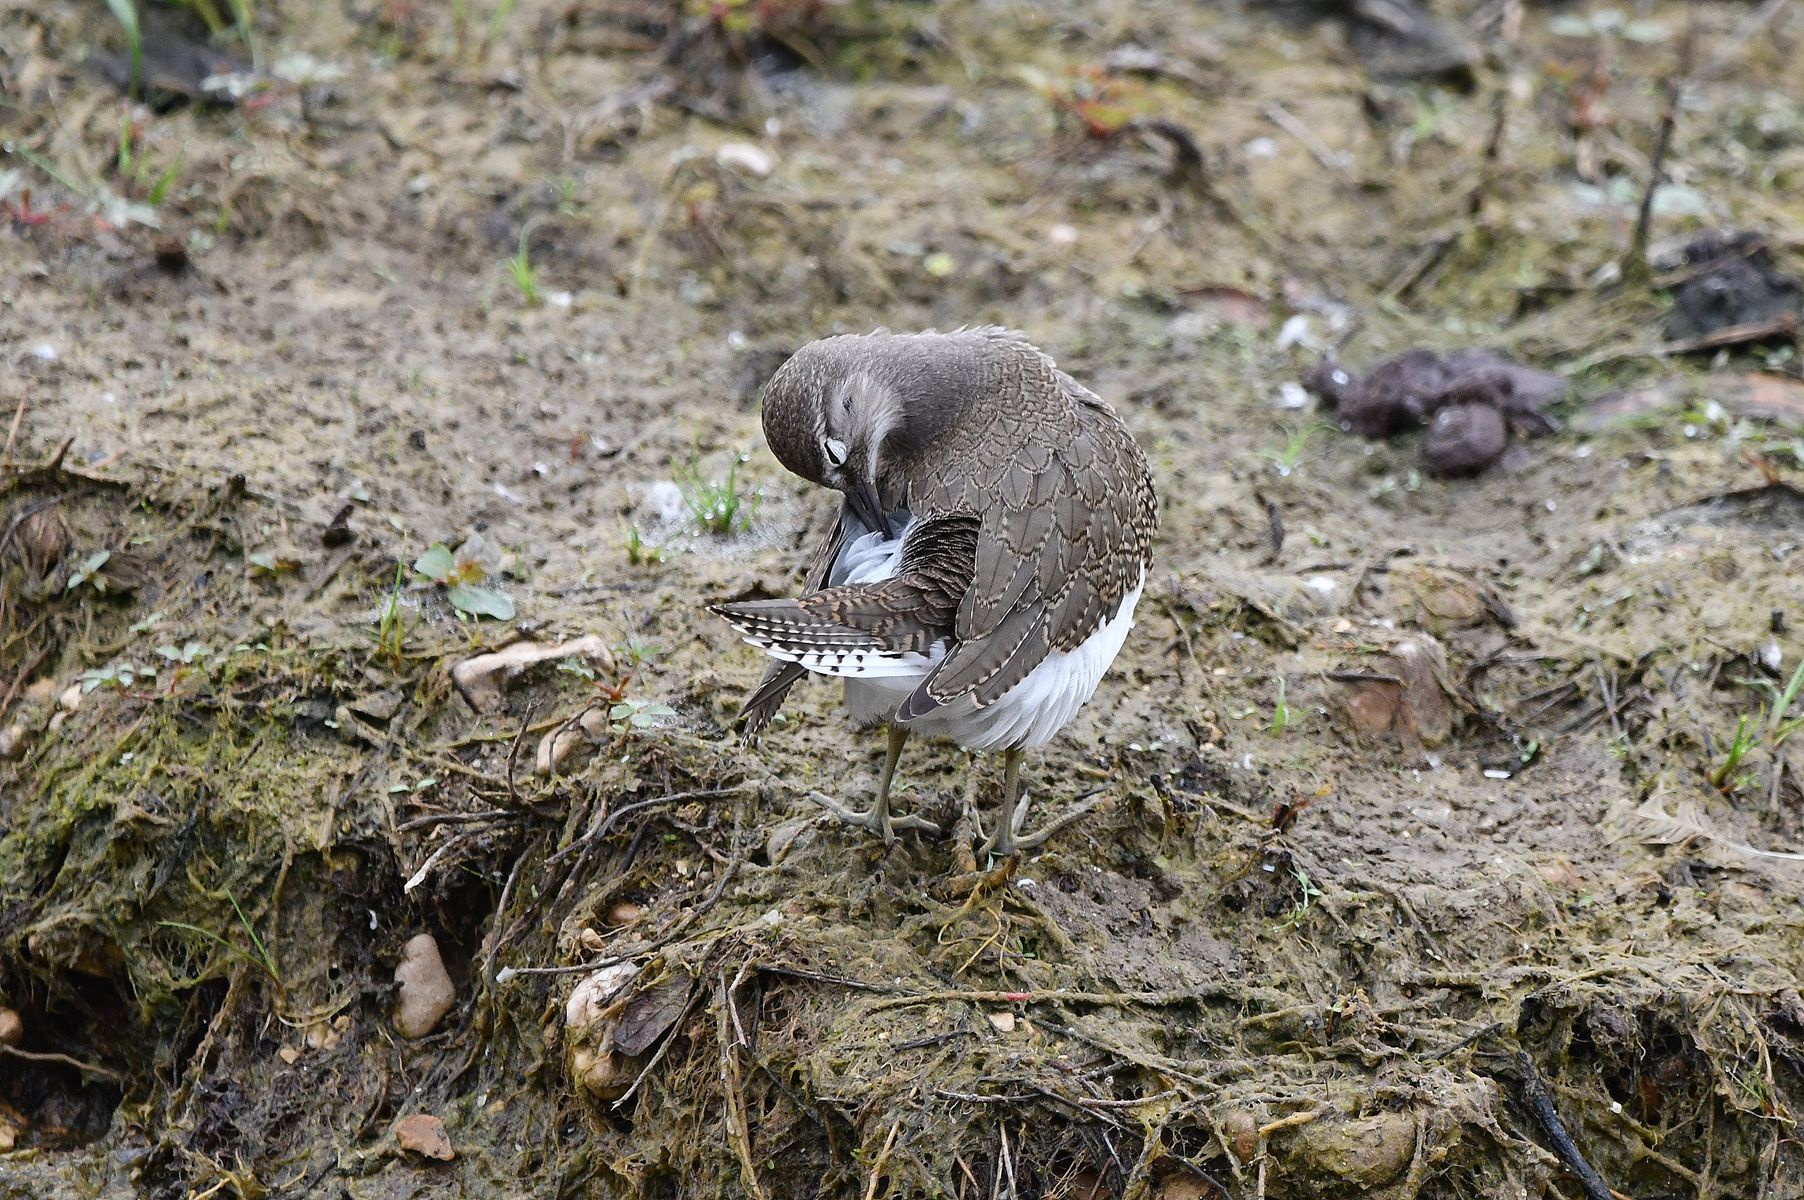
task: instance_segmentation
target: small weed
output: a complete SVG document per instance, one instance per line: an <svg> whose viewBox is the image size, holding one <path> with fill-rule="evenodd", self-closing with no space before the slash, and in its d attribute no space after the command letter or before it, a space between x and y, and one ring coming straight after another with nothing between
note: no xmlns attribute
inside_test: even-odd
<svg viewBox="0 0 1804 1200"><path fill-rule="evenodd" d="M104 578L100 573L112 556L110 551L102 550L88 556L75 571L71 573L65 585L65 591L73 591L85 583L102 596L107 592Z"/></svg>
<svg viewBox="0 0 1804 1200"><path fill-rule="evenodd" d="M121 116L116 172L119 176L124 177L129 173L133 160L134 124L129 110Z"/></svg>
<svg viewBox="0 0 1804 1200"><path fill-rule="evenodd" d="M693 451L688 465L672 473L694 523L701 531L718 536L727 536L748 530L751 526L759 498L755 491L741 495L738 469L750 458L744 453L733 455L725 480L704 480L699 471L698 456Z"/></svg>
<svg viewBox="0 0 1804 1200"><path fill-rule="evenodd" d="M114 663L102 668L85 669L79 676L81 690L85 695L103 687L121 689L129 687L136 683L155 678L157 674L156 667L141 667L131 663Z"/></svg>
<svg viewBox="0 0 1804 1200"><path fill-rule="evenodd" d="M444 544L438 542L428 549L414 565L415 572L421 579L445 587L448 600L460 614L473 617L487 616L502 621L513 619L515 611L513 601L505 593L478 585L487 576L484 567L473 559L458 560Z"/></svg>
<svg viewBox="0 0 1804 1200"><path fill-rule="evenodd" d="M1313 882L1305 868L1293 865L1291 869L1296 880L1298 888L1298 897L1293 903L1291 910L1279 924L1280 929L1291 929L1300 924L1305 918L1315 899L1322 897L1323 893Z"/></svg>
<svg viewBox="0 0 1804 1200"><path fill-rule="evenodd" d="M1075 118L1089 138L1103 140L1114 137L1136 119L1149 114L1153 107L1153 99L1149 91L1137 81L1121 77L1099 66L1087 65L1072 69L1064 78L1056 80L1031 67L1021 67L1018 73L1028 86L1043 96L1061 118Z"/></svg>
<svg viewBox="0 0 1804 1200"><path fill-rule="evenodd" d="M177 156L175 160L156 180L149 189L147 195L147 202L154 207L161 206L185 163L185 147Z"/></svg>
<svg viewBox="0 0 1804 1200"><path fill-rule="evenodd" d="M654 727L662 721L677 716L675 710L668 705L633 699L624 699L611 705L609 709L610 722L621 729L642 729Z"/></svg>
<svg viewBox="0 0 1804 1200"><path fill-rule="evenodd" d="M530 237L541 218L535 217L523 225L518 236L516 255L507 260L506 267L509 277L526 307L537 307L543 302L538 285L537 269L530 257Z"/></svg>
<svg viewBox="0 0 1804 1200"><path fill-rule="evenodd" d="M1278 692L1277 697L1268 731L1274 736L1281 736L1292 721L1292 712L1287 702L1287 682L1284 676L1280 675L1276 677Z"/></svg>
<svg viewBox="0 0 1804 1200"><path fill-rule="evenodd" d="M401 599L406 576L404 561L398 560L392 585L379 612L375 637L378 653L397 670L404 661L408 634L405 610Z"/></svg>
<svg viewBox="0 0 1804 1200"><path fill-rule="evenodd" d="M665 557L663 550L646 542L638 525L630 524L625 541L625 548L629 564L637 566L652 563L662 563Z"/></svg>
<svg viewBox="0 0 1804 1200"><path fill-rule="evenodd" d="M1259 455L1269 461L1280 476L1288 477L1301 465L1309 440L1318 431L1328 427L1322 423L1318 422L1309 425L1287 430L1284 444L1276 450L1263 450Z"/></svg>
<svg viewBox="0 0 1804 1200"><path fill-rule="evenodd" d="M635 673L654 657L664 652L660 645L642 640L635 634L628 633L624 642L613 648L617 660L624 665L628 674Z"/></svg>
<svg viewBox="0 0 1804 1200"><path fill-rule="evenodd" d="M582 209L581 190L581 182L575 176L564 176L557 180L559 196L557 211L560 215L571 216L579 215Z"/></svg>
<svg viewBox="0 0 1804 1200"><path fill-rule="evenodd" d="M1746 755L1758 741L1759 735L1748 717L1744 715L1740 719L1724 759L1708 776L1713 787L1723 789Z"/></svg>
<svg viewBox="0 0 1804 1200"><path fill-rule="evenodd" d="M1765 724L1766 736L1774 746L1780 745L1793 733L1804 727L1804 715L1787 720L1787 715L1804 687L1804 662L1802 660L1782 690L1767 680L1753 680L1754 685L1768 693L1768 710Z"/></svg>
<svg viewBox="0 0 1804 1200"><path fill-rule="evenodd" d="M195 641L190 641L179 647L173 644L167 644L157 647L156 653L169 662L181 665L190 665L208 653L210 649L207 644Z"/></svg>
<svg viewBox="0 0 1804 1200"><path fill-rule="evenodd" d="M485 31L480 49L484 51L496 39L517 5L517 0L500 0L491 16Z"/></svg>
<svg viewBox="0 0 1804 1200"><path fill-rule="evenodd" d="M210 930L187 923L172 921L160 921L158 926L182 930L199 935L258 968L279 988L284 987L277 964L266 945L258 935L235 896L228 890L227 897L251 945L249 952L234 944L227 938Z"/></svg>
<svg viewBox="0 0 1804 1200"><path fill-rule="evenodd" d="M1723 759L1708 775L1710 783L1719 790L1737 790L1745 782L1737 777L1737 771L1750 751L1763 743L1775 752L1793 734L1804 728L1804 715L1793 717L1788 715L1804 686L1804 662L1800 663L1782 689L1766 679L1753 679L1741 681L1767 694L1765 713L1741 716Z"/></svg>
<svg viewBox="0 0 1804 1200"><path fill-rule="evenodd" d="M263 58L260 43L255 33L250 0L228 0L233 13L236 30L250 55L254 72L261 73Z"/></svg>

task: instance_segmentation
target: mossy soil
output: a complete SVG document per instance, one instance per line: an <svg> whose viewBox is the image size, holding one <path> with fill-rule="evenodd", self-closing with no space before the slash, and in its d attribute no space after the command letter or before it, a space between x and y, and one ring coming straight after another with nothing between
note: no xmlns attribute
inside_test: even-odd
<svg viewBox="0 0 1804 1200"><path fill-rule="evenodd" d="M0 1062L0 1196L88 1196L1584 1196L1547 1111L1607 1185L1630 1197L1804 1197L1804 907L1804 733L1785 741L1775 699L1804 654L1804 389L1793 342L1662 354L1668 295L1635 256L1634 221L1674 71L1691 62L1652 219L1655 246L1717 225L1766 231L1793 272L1804 204L1804 113L1791 82L1804 16L1765 5L1442 5L1484 35L1485 57L1456 78L1382 78L1342 5L767 4L687 10L526 2L465 15L404 3L255 12L259 59L293 79L229 104L132 108L83 58L120 44L102 6L47 2L9 15L0 320L9 369L0 622L0 998L25 1029ZM811 793L862 804L883 748L848 729L827 686L804 687L760 746L738 745L728 725L761 666L701 605L792 590L829 507L762 449L755 390L789 349L824 332L996 322L1020 327L1121 411L1155 463L1164 519L1138 627L1095 703L1028 770L1042 820L1096 805L1019 863L979 862L964 807L997 805L995 763L911 745L900 797L953 832L885 849L826 820ZM1359 366L1408 347L1491 346L1570 378L1563 426L1470 480L1425 477L1413 438L1366 443L1287 401L1323 348ZM583 966L637 963L626 1100L601 1100L572 1083L563 1005ZM451 685L450 666L507 640L594 634L615 645L613 666L537 666L480 714ZM400 946L423 930L439 940L459 1001L434 1034L407 1042L390 1025ZM513 620L471 620L410 567L429 546L477 537ZM538 741L594 707L668 705L619 715L555 776L534 771ZM699 531L677 478L721 478L741 451L744 518ZM433 1162L398 1148L392 1126L414 1112L443 1119L457 1157Z"/></svg>

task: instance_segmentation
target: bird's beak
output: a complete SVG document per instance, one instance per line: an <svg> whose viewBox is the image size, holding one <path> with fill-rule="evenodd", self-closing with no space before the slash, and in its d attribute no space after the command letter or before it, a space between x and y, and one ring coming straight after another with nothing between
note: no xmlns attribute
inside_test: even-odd
<svg viewBox="0 0 1804 1200"><path fill-rule="evenodd" d="M845 493L846 501L853 512L868 530L881 530L886 541L894 537L893 531L872 484L868 481L860 479L852 483Z"/></svg>

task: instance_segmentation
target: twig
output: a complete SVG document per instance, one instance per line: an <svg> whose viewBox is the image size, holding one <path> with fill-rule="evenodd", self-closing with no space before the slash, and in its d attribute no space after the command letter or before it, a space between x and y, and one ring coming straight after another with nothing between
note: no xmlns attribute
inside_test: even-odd
<svg viewBox="0 0 1804 1200"><path fill-rule="evenodd" d="M510 747L506 765L506 784L510 801L518 808L520 802L515 783L515 772L520 749L526 736L537 701L535 700L528 704L522 719L520 728Z"/></svg>
<svg viewBox="0 0 1804 1200"><path fill-rule="evenodd" d="M425 880L433 867L454 849L473 839L477 834L468 834L448 839L431 854L403 885L404 894L410 893Z"/></svg>
<svg viewBox="0 0 1804 1200"><path fill-rule="evenodd" d="M1348 154L1329 150L1317 139L1307 125L1277 102L1273 101L1264 107L1263 112L1267 118L1302 144L1322 166L1337 173L1345 173L1348 168Z"/></svg>
<svg viewBox="0 0 1804 1200"><path fill-rule="evenodd" d="M742 785L731 788L700 789L651 798L621 807L608 814L596 828L555 853L547 862L547 867L554 866L573 852L606 836L621 819L630 814L652 807L701 799L715 799L743 793L748 785Z"/></svg>
<svg viewBox="0 0 1804 1200"><path fill-rule="evenodd" d="M875 1200L882 1170L892 1151L902 1119L898 1116L892 1123L885 1141L871 1169L868 1183L864 1195L864 1200Z"/></svg>
<svg viewBox="0 0 1804 1200"><path fill-rule="evenodd" d="M1449 1056L1479 1041L1503 1032L1505 1025L1501 1022L1492 1022L1443 1049L1426 1054L1423 1061L1432 1062Z"/></svg>
<svg viewBox="0 0 1804 1200"><path fill-rule="evenodd" d="M1613 1192L1583 1156L1565 1127L1554 1105L1552 1097L1528 1054L1519 1050L1515 1053L1516 1064L1522 1074L1521 1089L1525 1103L1552 1143L1554 1152L1580 1182L1587 1200L1614 1200Z"/></svg>
<svg viewBox="0 0 1804 1200"><path fill-rule="evenodd" d="M18 673L4 695L0 697L0 721L4 719L27 680L51 654L49 648L43 648Z"/></svg>
<svg viewBox="0 0 1804 1200"><path fill-rule="evenodd" d="M1697 337L1649 345L1642 343L1606 349L1561 367L1560 373L1569 376L1577 375L1603 365L1644 358L1662 358L1768 339L1794 333L1800 324L1795 313L1785 313L1772 319L1727 326Z"/></svg>
<svg viewBox="0 0 1804 1200"><path fill-rule="evenodd" d="M966 990L948 989L900 994L874 1004L872 1011L925 1003L959 1002L970 1003L1009 1003L1030 1004L1054 1002L1123 1006L1134 1005L1157 1006L1193 1002L1225 994L1220 988L1204 988L1159 992L1090 992L1056 989L1041 991Z"/></svg>
<svg viewBox="0 0 1804 1200"><path fill-rule="evenodd" d="M461 813L453 812L428 814L413 818L396 826L397 832L406 832L443 824L462 824L496 820L519 820L523 814L511 810L493 809L484 811Z"/></svg>
<svg viewBox="0 0 1804 1200"><path fill-rule="evenodd" d="M653 1069L662 1061L678 1038L674 1035L662 1038L658 1049L641 1070L628 1090L612 1105L616 1110L621 1109L637 1091ZM702 988L696 987L672 1025L673 1029L680 1028L695 1009L704 993Z"/></svg>
<svg viewBox="0 0 1804 1200"><path fill-rule="evenodd" d="M54 1052L40 1052L28 1051L0 1043L0 1053L30 1061L59 1064L71 1067L85 1074L122 1082L123 1077L120 1073L108 1068L84 1062L66 1054Z"/></svg>
<svg viewBox="0 0 1804 1200"><path fill-rule="evenodd" d="M1695 19L1688 29L1679 51L1679 60L1667 82L1667 99L1650 163L1648 179L1636 220L1628 261L1624 265L1625 274L1632 272L1644 277L1648 273L1647 250L1655 195L1661 182L1664 165L1678 117L1683 94L1691 70L1697 34Z"/></svg>
<svg viewBox="0 0 1804 1200"><path fill-rule="evenodd" d="M21 396L14 414L4 448L0 453L0 469L10 465L13 452L27 403L26 397Z"/></svg>
<svg viewBox="0 0 1804 1200"><path fill-rule="evenodd" d="M830 984L855 990L894 995L904 990L894 986L871 983L843 976L827 974L773 964L760 964L755 968L759 973L777 975Z"/></svg>
<svg viewBox="0 0 1804 1200"><path fill-rule="evenodd" d="M765 1200L765 1193L758 1178L752 1148L743 1084L743 1075L739 1067L737 1054L738 1046L728 1035L728 1013L733 1007L726 979L723 973L719 978L716 991L719 1051L726 1119L729 1135L740 1164L743 1183L754 1200ZM635 1089L646 1076L643 1071L634 1084ZM699 998L702 990L697 987L694 998ZM666 1044L676 1041L675 1037L666 1038Z"/></svg>

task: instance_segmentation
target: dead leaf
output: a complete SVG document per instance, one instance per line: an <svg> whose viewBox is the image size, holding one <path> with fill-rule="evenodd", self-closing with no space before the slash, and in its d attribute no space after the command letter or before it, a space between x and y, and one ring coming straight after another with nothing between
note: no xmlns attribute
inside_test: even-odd
<svg viewBox="0 0 1804 1200"><path fill-rule="evenodd" d="M442 1120L438 1116L427 1114L414 1114L398 1121L393 1129L400 1149L441 1161L452 1161L455 1153Z"/></svg>
<svg viewBox="0 0 1804 1200"><path fill-rule="evenodd" d="M614 1048L625 1055L637 1055L650 1048L674 1025L686 1007L693 984L689 976L678 973L631 1000L621 1018L614 1039Z"/></svg>
<svg viewBox="0 0 1804 1200"><path fill-rule="evenodd" d="M1796 429L1804 429L1804 381L1772 373L1752 372L1738 378L1724 380L1715 392L1724 408L1736 415L1770 421Z"/></svg>
<svg viewBox="0 0 1804 1200"><path fill-rule="evenodd" d="M1343 700L1353 723L1361 732L1398 735L1427 747L1439 745L1451 736L1453 720L1452 687L1443 650L1433 638L1421 634L1401 639L1388 654L1372 658L1368 669L1331 672L1327 678L1350 688Z"/></svg>

